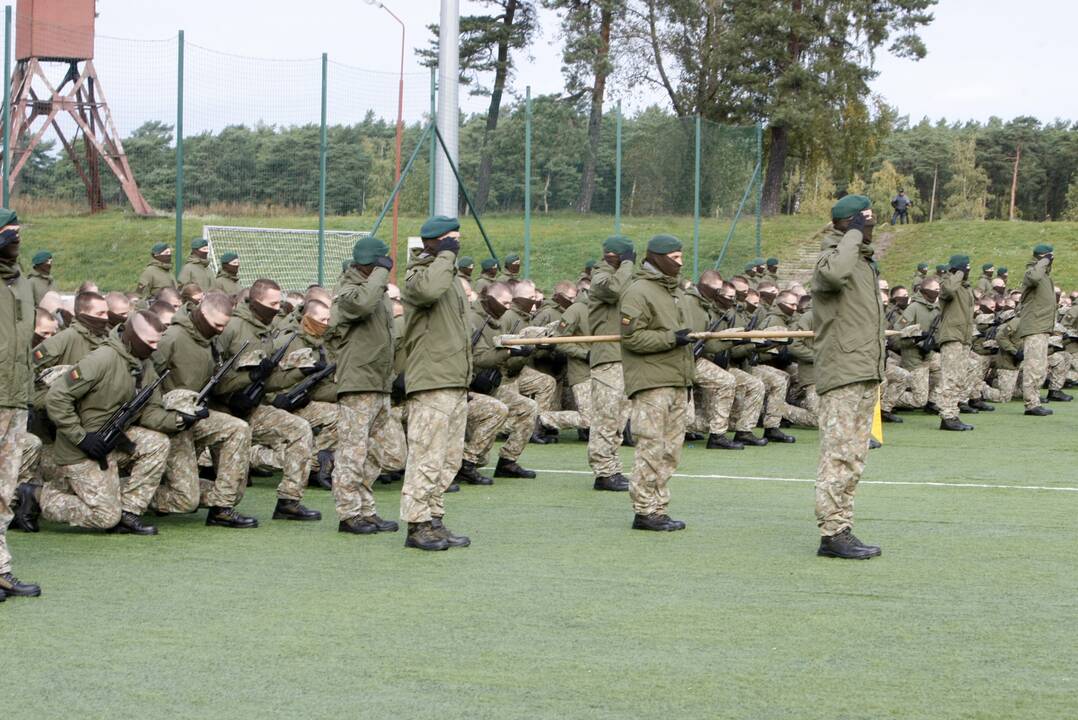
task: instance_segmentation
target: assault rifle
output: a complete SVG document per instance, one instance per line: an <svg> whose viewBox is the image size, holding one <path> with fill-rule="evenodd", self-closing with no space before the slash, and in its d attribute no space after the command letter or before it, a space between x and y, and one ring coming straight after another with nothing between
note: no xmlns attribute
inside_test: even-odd
<svg viewBox="0 0 1078 720"><path fill-rule="evenodd" d="M317 384L334 373L337 366L332 364L308 376L302 381L286 392L278 394L274 402L275 407L291 412L305 407L310 401L310 393Z"/></svg>
<svg viewBox="0 0 1078 720"><path fill-rule="evenodd" d="M286 342L268 359L264 359L260 365L250 371L251 383L241 390L235 391L229 399L229 407L236 416L243 420L261 403L265 395L268 380L285 355L289 347L296 337L296 333L292 333Z"/></svg>
<svg viewBox="0 0 1078 720"><path fill-rule="evenodd" d="M220 364L217 369L203 388L197 397L195 403L196 407L205 407L211 393L224 377L233 367L249 345L250 340L244 342L239 351L227 360Z"/></svg>
<svg viewBox="0 0 1078 720"><path fill-rule="evenodd" d="M130 446L132 441L124 434L151 398L153 394L171 371L167 370L151 384L138 391L134 397L126 402L115 412L98 432L102 438L106 449L105 456L99 460L99 467L103 470L107 470L108 466L107 455L117 448L122 442Z"/></svg>

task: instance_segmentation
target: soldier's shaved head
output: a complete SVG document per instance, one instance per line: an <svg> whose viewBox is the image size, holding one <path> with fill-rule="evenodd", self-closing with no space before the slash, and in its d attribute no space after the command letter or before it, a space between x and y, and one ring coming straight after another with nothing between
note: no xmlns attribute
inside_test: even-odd
<svg viewBox="0 0 1078 720"><path fill-rule="evenodd" d="M700 274L698 283L702 285L706 285L717 288L721 287L724 281L720 272L713 269L709 269Z"/></svg>
<svg viewBox="0 0 1078 720"><path fill-rule="evenodd" d="M514 298L534 299L536 291L536 286L531 280L521 280L516 282L512 291Z"/></svg>
<svg viewBox="0 0 1078 720"><path fill-rule="evenodd" d="M176 310L172 305L164 301L159 300L154 302L149 306L148 311L156 315L163 324L170 325L175 314Z"/></svg>
<svg viewBox="0 0 1078 720"><path fill-rule="evenodd" d="M49 312L41 308L35 309L35 318L34 335L37 342L43 341L56 333L58 329L58 323L55 317Z"/></svg>
<svg viewBox="0 0 1078 720"><path fill-rule="evenodd" d="M304 298L304 304L311 301L317 301L328 306L332 304L332 297L329 291L320 286L315 285L308 288Z"/></svg>
<svg viewBox="0 0 1078 720"><path fill-rule="evenodd" d="M508 305L513 300L513 293L508 284L499 281L492 283L485 288L485 293L504 305Z"/></svg>
<svg viewBox="0 0 1078 720"><path fill-rule="evenodd" d="M271 279L261 278L255 281L251 286L249 290L249 298L260 302L268 297L274 297L279 304L281 297L281 290L279 285Z"/></svg>
<svg viewBox="0 0 1078 720"><path fill-rule="evenodd" d="M94 291L86 291L76 295L74 302L74 314L103 318L107 317L108 307L105 297Z"/></svg>
<svg viewBox="0 0 1078 720"><path fill-rule="evenodd" d="M162 301L171 305L176 311L182 306L182 298L179 292L173 288L162 288L157 294L154 301Z"/></svg>

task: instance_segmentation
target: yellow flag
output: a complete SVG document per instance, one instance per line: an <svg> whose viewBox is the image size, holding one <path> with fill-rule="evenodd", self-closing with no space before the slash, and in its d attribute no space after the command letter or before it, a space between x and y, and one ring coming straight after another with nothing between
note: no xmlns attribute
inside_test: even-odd
<svg viewBox="0 0 1078 720"><path fill-rule="evenodd" d="M877 391L877 400L873 412L873 416L871 432L872 437L883 445L883 432L882 423L880 390L878 386Z"/></svg>

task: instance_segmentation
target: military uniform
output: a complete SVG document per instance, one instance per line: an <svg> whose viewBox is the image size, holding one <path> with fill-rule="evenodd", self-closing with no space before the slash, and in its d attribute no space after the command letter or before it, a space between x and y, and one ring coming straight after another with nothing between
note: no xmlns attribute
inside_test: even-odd
<svg viewBox="0 0 1078 720"><path fill-rule="evenodd" d="M620 347L615 343L595 343L590 350L592 420L589 433L588 462L596 478L621 475L623 469L619 453L624 428L629 419L631 406L625 394L625 384ZM620 310L621 294L632 280L634 266L632 260L621 261L617 270L604 260L594 268L588 302L588 327L591 334L617 334L620 330Z"/></svg>
<svg viewBox="0 0 1078 720"><path fill-rule="evenodd" d="M716 365L728 371L736 380L736 388L734 402L731 408L731 421L736 434L744 438L746 433L751 433L762 415L767 392L763 382L730 362L730 352L737 344L733 341L710 341L709 346L717 349L714 359ZM716 331L729 330L737 327L737 309L732 307L724 311L718 308L713 309L712 323Z"/></svg>
<svg viewBox="0 0 1078 720"><path fill-rule="evenodd" d="M73 324L37 345L32 352L35 373L40 377L41 373L51 368L74 365L107 341L107 334L97 334L77 319ZM36 382L33 403L36 410L44 410L48 386L41 382Z"/></svg>
<svg viewBox="0 0 1078 720"><path fill-rule="evenodd" d="M35 307L40 304L41 300L45 294L51 291L60 291L51 273L47 274L35 269L28 274L28 278L32 289L33 302Z"/></svg>
<svg viewBox="0 0 1078 720"><path fill-rule="evenodd" d="M991 402L1009 402L1014 398L1020 373L1022 350L1021 340L1017 335L1020 321L1012 309L1000 314L1001 322L994 336L1000 352L995 356L995 381L993 385L983 385L981 389L982 398Z"/></svg>
<svg viewBox="0 0 1078 720"><path fill-rule="evenodd" d="M561 345L560 349L567 357L566 379L572 393L575 406L580 418L581 427L590 428L592 420L591 380L589 362L589 350L582 344L569 343ZM556 335L573 336L587 335L588 309L587 300L579 298L564 312L558 325Z"/></svg>
<svg viewBox="0 0 1078 720"><path fill-rule="evenodd" d="M492 447L500 430L508 422L510 412L508 406L495 397L476 392L469 392L463 461L468 462L477 467L487 464L487 456Z"/></svg>
<svg viewBox="0 0 1078 720"><path fill-rule="evenodd" d="M190 283L196 284L206 292L213 286L215 278L214 272L210 267L208 258L192 253L179 272L177 283L180 287Z"/></svg>
<svg viewBox="0 0 1078 720"><path fill-rule="evenodd" d="M973 294L969 284L959 272L949 272L941 284L941 316L938 335L942 381L939 404L941 420L957 420L959 413L959 404L965 403L968 398L963 392L971 369L969 356L972 339L973 315Z"/></svg>
<svg viewBox="0 0 1078 720"><path fill-rule="evenodd" d="M1023 279L1022 298L1020 303L1018 337L1022 340L1024 359L1022 366L1022 394L1027 412L1041 406L1040 390L1048 374L1048 338L1054 327L1055 310L1056 304L1053 284L1048 272L1050 262L1047 257L1029 262Z"/></svg>
<svg viewBox="0 0 1078 720"><path fill-rule="evenodd" d="M215 291L219 291L233 296L239 293L243 289L239 282L238 275L234 275L227 272L223 265L218 271L209 288Z"/></svg>
<svg viewBox="0 0 1078 720"><path fill-rule="evenodd" d="M781 403L781 416L793 424L806 427L815 427L817 423L816 415L808 409L787 402L788 390L792 382L792 378L785 368L796 359L790 354L788 343L779 342L765 353L758 354L759 362L772 369L785 375L787 391L778 399ZM760 329L765 330L790 330L790 318L783 313L778 307L773 307L765 318Z"/></svg>
<svg viewBox="0 0 1078 720"><path fill-rule="evenodd" d="M174 276L171 262L167 263L153 259L140 274L135 292L145 299L149 298L157 294L161 289L168 288L176 289L177 285Z"/></svg>
<svg viewBox="0 0 1078 720"><path fill-rule="evenodd" d="M513 391L535 400L542 426L556 430L561 429L582 427L583 423L579 414L573 411L555 411L553 408L557 390L557 383L553 376L536 369L529 358L516 357L507 359L502 386L507 391ZM531 326L531 320L514 304L501 319L502 333L507 334L521 334L525 328ZM478 323L473 320L473 332L479 328Z"/></svg>
<svg viewBox="0 0 1078 720"><path fill-rule="evenodd" d="M897 403L898 407L917 409L924 407L929 400L930 382L930 365L937 353L924 348L929 344L923 341L923 337L929 333L939 312L938 306L934 302L930 302L919 292L915 292L907 308L902 312L899 330L915 324L919 326L922 337L912 338L900 338L898 342L901 358L901 367L909 373L908 392L904 393Z"/></svg>
<svg viewBox="0 0 1078 720"><path fill-rule="evenodd" d="M727 433L738 383L731 374L708 359L721 350L721 345L713 340L705 342L699 347L694 343L695 365L695 386L698 398L694 400L690 421L693 428L717 437ZM712 322L709 303L694 286L684 293L684 312L688 321L687 327L695 332L709 331Z"/></svg>

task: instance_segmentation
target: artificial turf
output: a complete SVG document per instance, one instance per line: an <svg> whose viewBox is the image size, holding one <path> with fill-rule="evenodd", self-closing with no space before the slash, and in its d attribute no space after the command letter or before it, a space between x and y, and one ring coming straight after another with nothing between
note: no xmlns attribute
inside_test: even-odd
<svg viewBox="0 0 1078 720"><path fill-rule="evenodd" d="M686 532L632 532L628 495L591 491L583 444L566 434L558 446L530 446L521 461L543 471L537 480L498 480L493 487L466 487L448 498L448 525L473 539L473 546L438 554L403 549L403 533L363 537L338 534L330 494L311 488L307 502L325 514L322 523L272 522L273 481L260 480L240 508L261 518L263 527L245 532L203 527L204 514L162 518L157 538L115 536L46 524L39 535L9 534L19 576L43 584L42 599L10 599L0 606L5 708L24 717L229 717L638 718L1072 718L1078 706L1078 578L1075 529L1078 507L1075 430L1078 408L1054 403L1055 417L1028 419L1014 403L972 418L974 433L940 433L937 417L906 413L904 425L886 425L885 448L872 452L857 504L857 533L884 548L882 558L858 562L816 558L812 507L817 433L795 429L798 444L732 452L686 447L679 472L672 482L672 515L689 523ZM396 517L400 484L375 491L383 516Z"/></svg>

